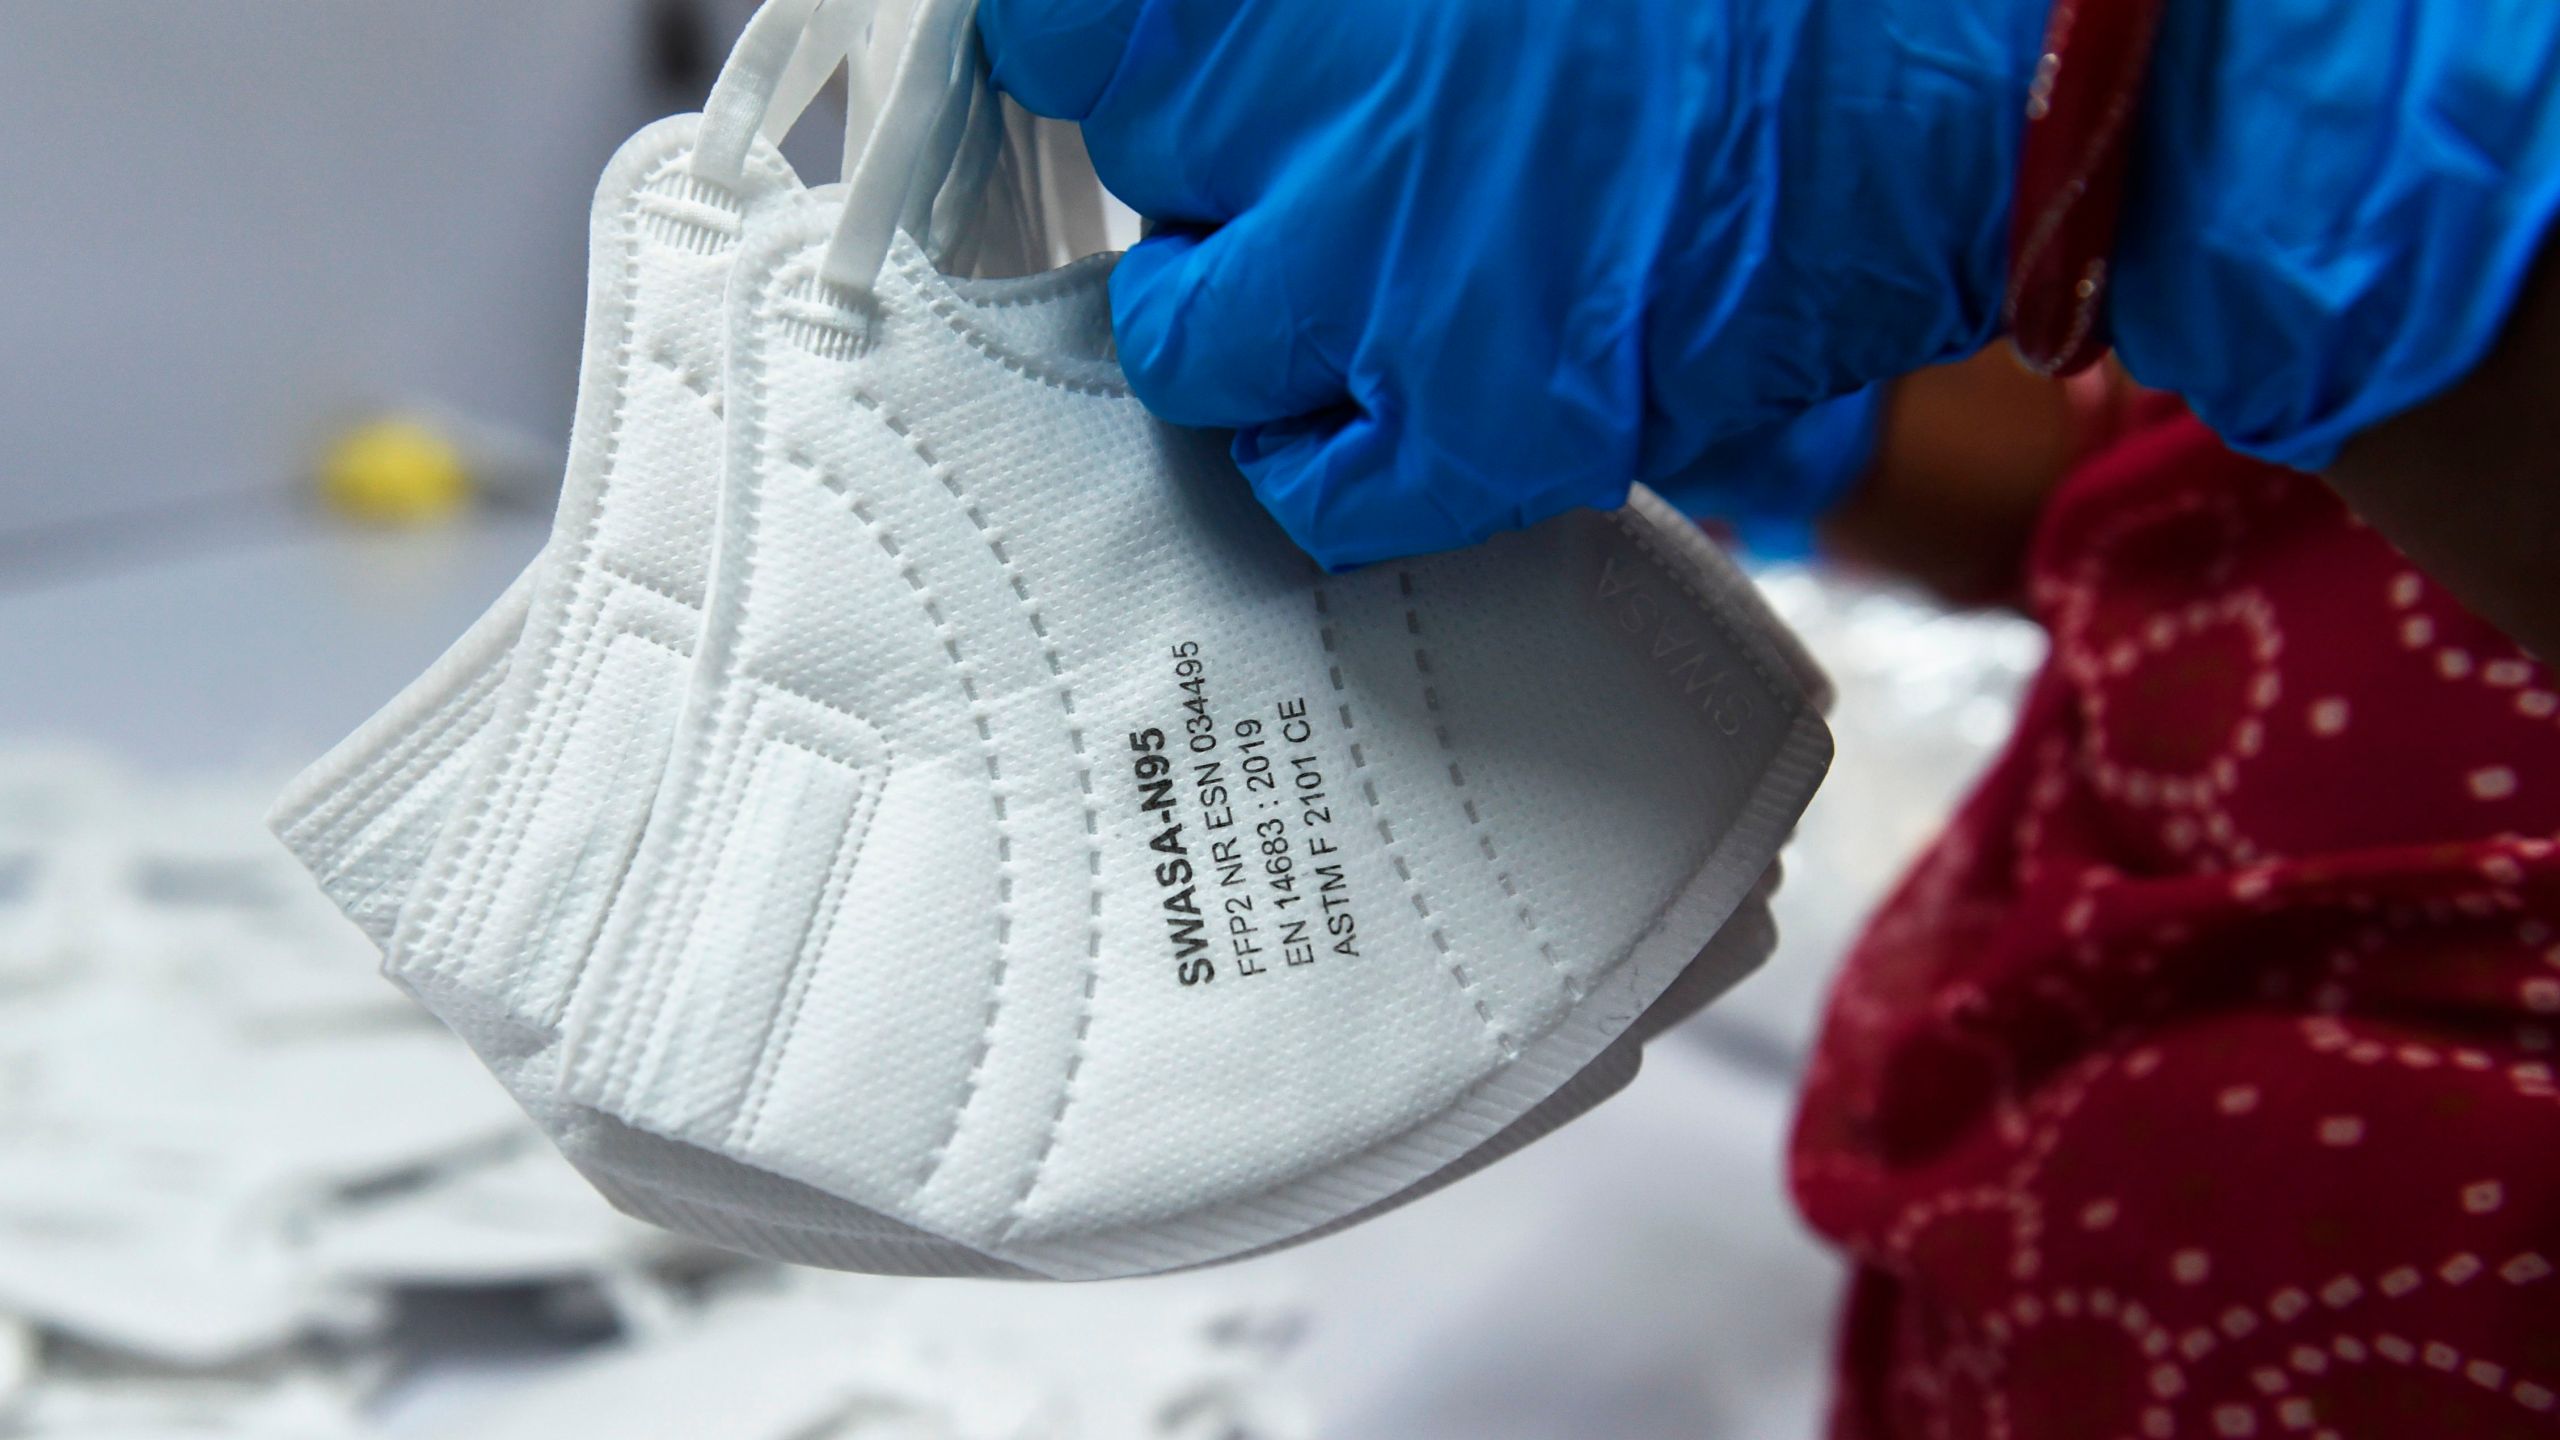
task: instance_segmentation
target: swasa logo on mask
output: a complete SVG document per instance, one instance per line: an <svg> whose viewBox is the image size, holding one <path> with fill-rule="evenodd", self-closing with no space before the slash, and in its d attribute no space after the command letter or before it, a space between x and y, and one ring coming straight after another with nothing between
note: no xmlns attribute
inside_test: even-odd
<svg viewBox="0 0 2560 1440"><path fill-rule="evenodd" d="M1163 820L1163 826L1149 842L1149 848L1164 858L1154 865L1154 875L1160 889L1178 980L1187 986L1215 979L1215 964L1203 953L1208 947L1204 921L1196 897L1196 871L1182 838L1182 821L1175 817L1174 776L1163 730L1151 728L1129 734L1143 813Z"/></svg>
<svg viewBox="0 0 2560 1440"><path fill-rule="evenodd" d="M1692 704L1725 737L1737 737L1753 715L1747 676L1738 673L1731 661L1712 656L1702 642L1694 606L1666 606L1646 584L1638 569L1613 555L1604 559L1595 594L1611 623L1624 634L1643 637L1651 662L1676 685L1683 700Z"/></svg>

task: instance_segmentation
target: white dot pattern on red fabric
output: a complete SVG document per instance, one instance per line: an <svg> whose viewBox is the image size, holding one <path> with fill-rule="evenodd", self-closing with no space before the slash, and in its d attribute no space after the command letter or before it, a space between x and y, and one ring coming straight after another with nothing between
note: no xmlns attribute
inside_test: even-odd
<svg viewBox="0 0 2560 1440"><path fill-rule="evenodd" d="M2560 1211L2560 1087L2547 1057L2560 1037L2560 781L2560 683L2390 553L2315 480L2222 457L2198 431L2192 476L2069 487L2048 519L2027 589L2057 642L2024 733L1872 928L1842 981L1812 1077L1792 1170L1809 1216L1876 1276L1850 1354L1884 1357L1849 1377L1893 1422L1857 1440L2384 1433L2358 1408L2380 1374L2422 1382L2433 1435L2559 1434L2560 1359L2525 1340L2560 1331L2548 1217Z"/></svg>

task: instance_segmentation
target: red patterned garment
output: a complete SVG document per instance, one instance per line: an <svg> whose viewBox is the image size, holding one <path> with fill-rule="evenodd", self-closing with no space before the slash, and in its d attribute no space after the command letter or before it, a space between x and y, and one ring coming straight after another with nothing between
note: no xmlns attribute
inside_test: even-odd
<svg viewBox="0 0 2560 1440"><path fill-rule="evenodd" d="M2309 477L2235 458L2195 422L2173 414L2138 429L2078 470L2051 504L2031 557L2028 595L2055 643L2008 750L1873 923L1837 985L1793 1144L1792 1179L1805 1215L1855 1258L1833 1435L1841 1440L2103 1440L2107 1437L2492 1437L2560 1435L2560 1055L2560 679L2460 608Z"/></svg>

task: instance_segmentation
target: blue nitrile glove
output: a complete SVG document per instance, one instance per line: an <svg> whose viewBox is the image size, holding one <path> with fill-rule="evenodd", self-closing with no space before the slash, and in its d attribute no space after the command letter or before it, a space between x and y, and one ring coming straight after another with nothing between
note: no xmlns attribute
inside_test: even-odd
<svg viewBox="0 0 2560 1440"><path fill-rule="evenodd" d="M1237 427L1236 456L1272 513L1318 558L1335 566L1453 546L1575 506L1616 504L1629 480L1670 478L1809 405L1977 348L1994 333L2023 101L2050 0L982 0L982 30L998 83L1035 111L1080 120L1101 178L1140 211L1174 223L1125 258L1112 286L1123 361L1141 398L1174 421ZM2137 379L2178 392L2244 449L2300 465L2324 464L2343 437L2441 390L2470 369L2493 339L2560 197L2560 7L2538 0L2169 0L2138 139L2113 292L2118 350Z"/></svg>
<svg viewBox="0 0 2560 1440"><path fill-rule="evenodd" d="M1101 179L1160 228L1122 261L1111 283L1121 359L1141 399L1175 422L1236 428L1235 455L1267 506L1310 553L1334 567L1459 545L1575 507L1620 504L1630 481L1679 475L1716 442L1768 427L1816 402L1978 347L1992 335L2003 267L2005 199L2046 0L981 0L980 25L997 83L1034 111L1079 120Z"/></svg>
<svg viewBox="0 0 2560 1440"><path fill-rule="evenodd" d="M1888 386L1882 382L1818 404L1799 414L1711 444L1682 471L1652 480L1652 487L1691 518L1725 524L1744 549L1764 560L1803 559L1814 551L1815 521L1867 476L1875 464L1881 442Z"/></svg>
<svg viewBox="0 0 2560 1440"><path fill-rule="evenodd" d="M2137 380L2184 394L2198 415L2243 452L2306 469L2325 468L2345 438L2435 395L2471 371L2494 341L2560 205L2560 5L2526 0L2167 0L2116 257L2112 312L2118 351Z"/></svg>

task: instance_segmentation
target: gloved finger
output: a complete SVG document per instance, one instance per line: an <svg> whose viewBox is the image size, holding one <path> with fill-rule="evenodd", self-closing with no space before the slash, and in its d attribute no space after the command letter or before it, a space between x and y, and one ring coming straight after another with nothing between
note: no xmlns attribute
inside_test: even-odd
<svg viewBox="0 0 2560 1440"><path fill-rule="evenodd" d="M1232 454L1260 500L1291 538L1326 570L1339 573L1372 563L1464 547L1505 527L1501 518L1477 502L1478 492L1421 463L1393 417L1346 404L1322 413L1238 431Z"/></svg>
<svg viewBox="0 0 2560 1440"><path fill-rule="evenodd" d="M1889 387L1879 382L1716 441L1669 473L1650 478L1653 490L1692 517L1729 522L1746 532L1808 523L1844 498L1873 468L1880 443Z"/></svg>
<svg viewBox="0 0 2560 1440"><path fill-rule="evenodd" d="M996 87L1037 113L1077 122L1093 167L1109 191L1143 216L1205 224L1229 220L1250 197L1252 180L1288 149L1267 144L1276 121L1250 60L1219 68L1221 13L1244 0L981 0L978 23ZM1246 122L1257 143L1238 144L1233 127Z"/></svg>
<svg viewBox="0 0 2560 1440"><path fill-rule="evenodd" d="M1427 549L1430 538L1448 527L1427 510L1418 536L1410 513L1424 505L1421 497L1390 492L1382 496L1371 487L1344 483L1344 474L1376 469L1386 449L1374 418L1348 404L1329 412L1238 430L1230 452L1259 500L1292 540L1328 572L1341 573L1383 558L1399 558L1397 537L1414 536Z"/></svg>
<svg viewBox="0 0 2560 1440"><path fill-rule="evenodd" d="M980 0L976 21L995 87L1037 114L1070 121L1083 121L1116 73L1145 0Z"/></svg>
<svg viewBox="0 0 2560 1440"><path fill-rule="evenodd" d="M1120 361L1137 396L1156 414L1179 425L1228 428L1256 425L1327 409L1348 400L1342 372L1318 351L1317 338L1327 319L1304 308L1307 299L1289 285L1286 247L1259 243L1271 212L1256 211L1218 229L1162 228L1122 257L1111 278L1110 290Z"/></svg>
<svg viewBox="0 0 2560 1440"><path fill-rule="evenodd" d="M1624 504L1631 476L1610 466L1573 466L1559 458L1559 449L1579 453L1606 449L1605 436L1557 437L1535 405L1515 404L1451 435L1418 422L1437 412L1404 383L1381 377L1366 384L1354 378L1355 399L1318 413L1238 430L1232 454L1262 503L1297 543L1329 570L1472 546L1505 531L1526 528L1576 508L1610 509Z"/></svg>

